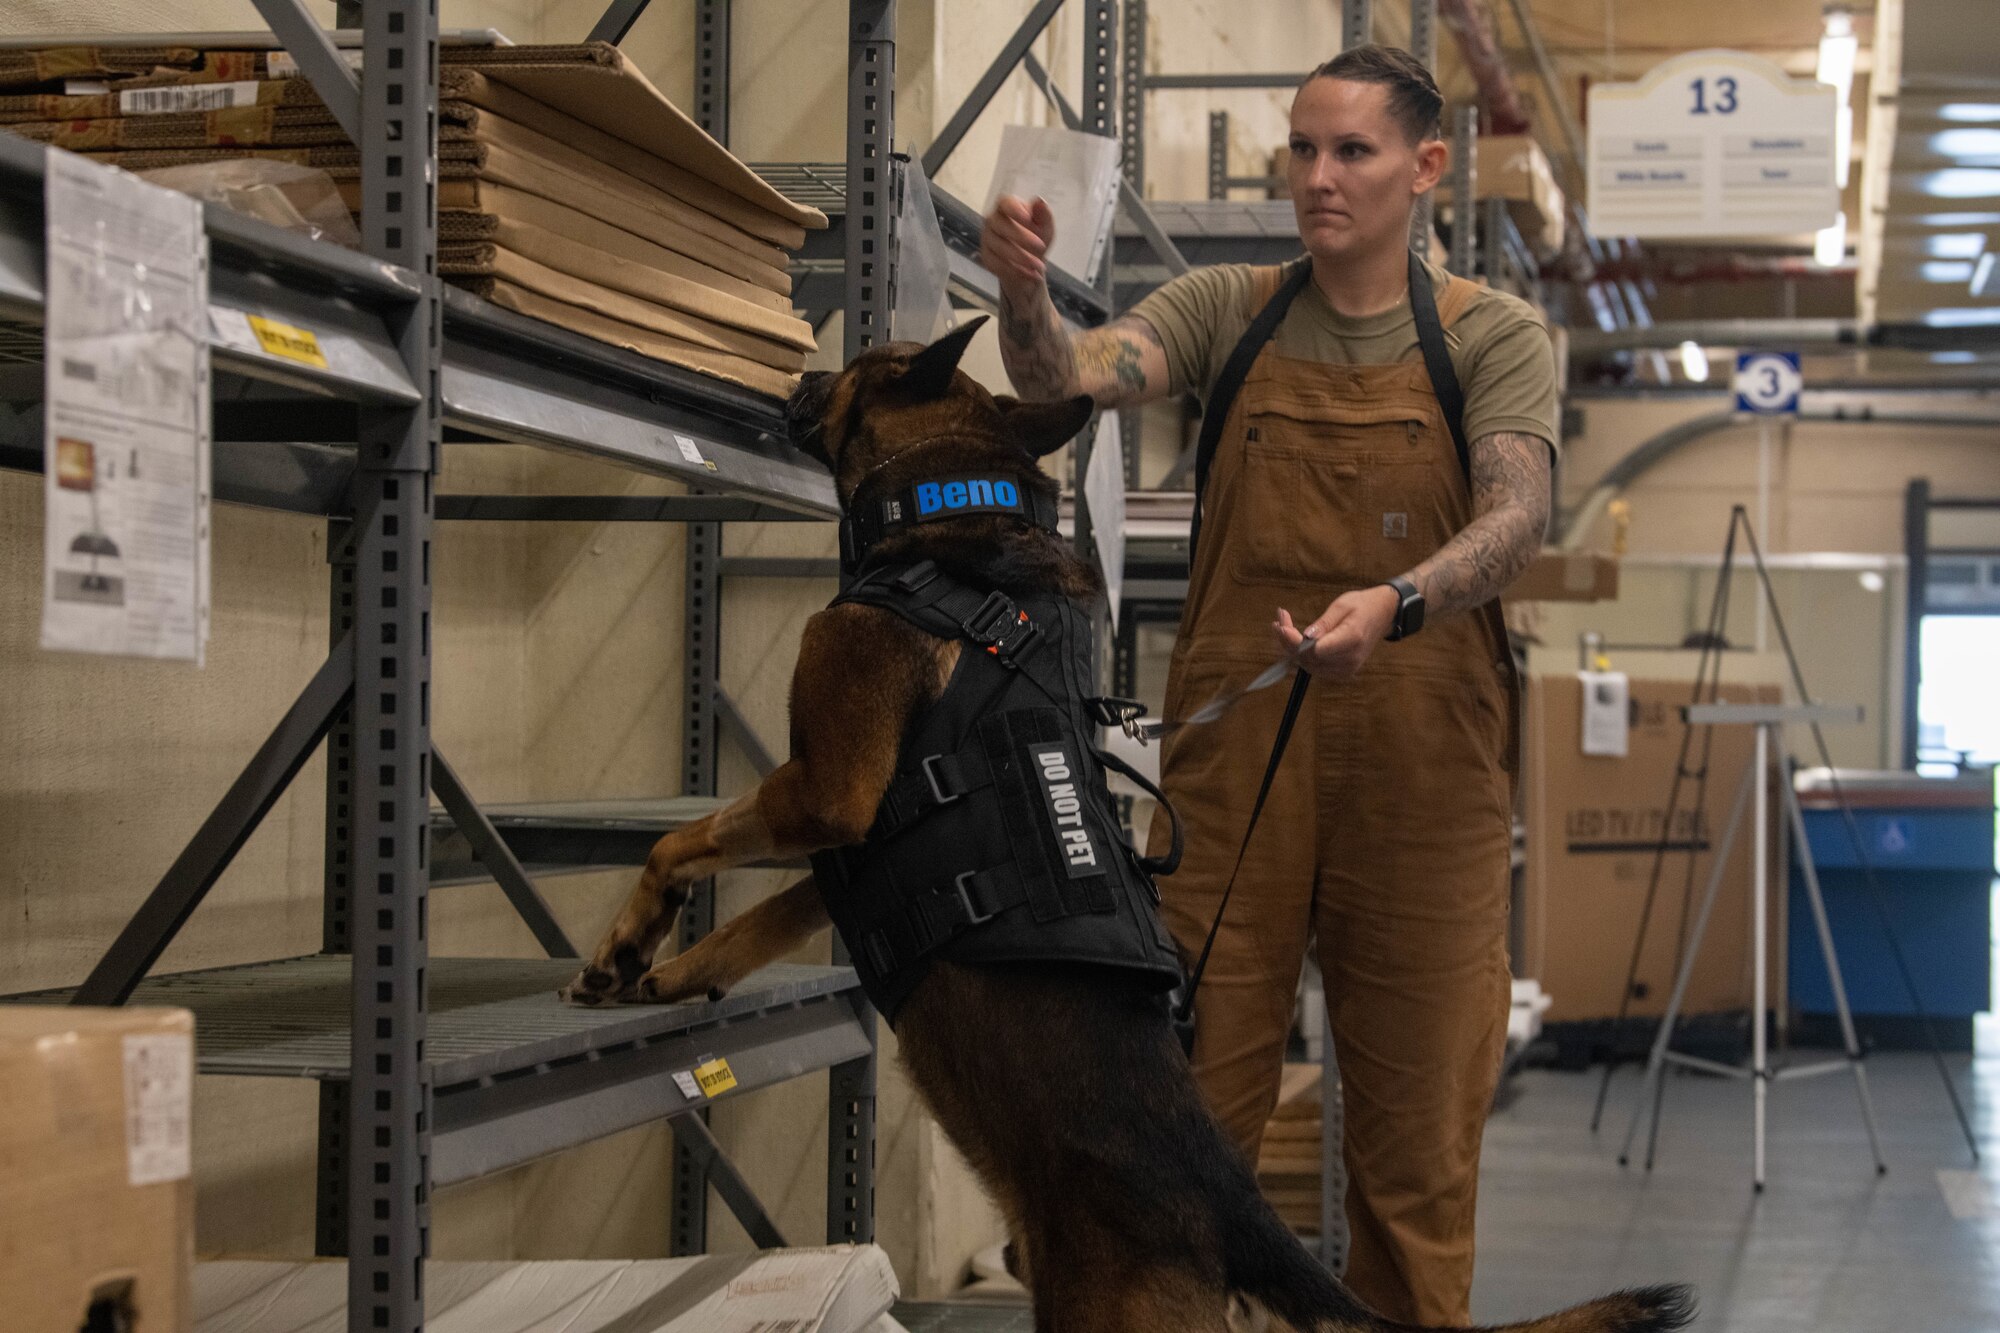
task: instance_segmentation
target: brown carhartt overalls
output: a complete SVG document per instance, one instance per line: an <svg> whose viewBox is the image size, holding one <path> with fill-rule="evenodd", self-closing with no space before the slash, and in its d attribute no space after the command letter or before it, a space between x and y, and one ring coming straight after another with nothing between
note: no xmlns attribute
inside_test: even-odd
<svg viewBox="0 0 2000 1333"><path fill-rule="evenodd" d="M1497 602L1472 613L1438 617L1410 639L1380 645L1353 681L1314 681L1238 881L1197 998L1194 1073L1217 1115L1254 1161L1273 1103L1307 939L1315 934L1343 1091L1350 1287L1389 1318L1435 1325L1468 1324L1478 1160L1483 1125L1501 1061L1510 997L1506 948L1512 792L1518 725L1516 676ZM1421 563L1473 518L1468 486L1422 361L1350 367L1284 357L1267 344L1230 412L1207 484L1204 526L1169 674L1164 716L1178 719L1272 662L1276 646L1270 626L1281 606L1303 627L1341 593L1378 584ZM1235 858L1288 692L1276 687L1248 696L1218 722L1173 733L1162 754L1163 788L1186 822L1186 859L1162 885L1164 918L1189 960L1198 954ZM1447 330L1477 288L1453 278L1437 303ZM1246 317L1264 305L1280 276L1261 271ZM1166 821L1156 816L1151 842L1162 850Z"/></svg>

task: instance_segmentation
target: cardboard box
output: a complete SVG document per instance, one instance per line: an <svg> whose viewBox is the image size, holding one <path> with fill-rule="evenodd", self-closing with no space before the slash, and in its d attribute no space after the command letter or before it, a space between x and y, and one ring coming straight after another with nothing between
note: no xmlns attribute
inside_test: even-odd
<svg viewBox="0 0 2000 1333"><path fill-rule="evenodd" d="M1681 709L1691 696L1690 682L1631 680L1631 724L1626 757L1585 757L1581 752L1582 687L1575 674L1532 676L1528 688L1523 784L1527 858L1521 928L1521 975L1537 980L1553 1002L1544 1018L1550 1023L1615 1017L1639 924L1683 734ZM1693 891L1686 901L1690 930L1713 863L1713 845L1722 835L1738 783L1754 752L1750 727L1714 727L1704 811L1693 809L1694 782L1684 783L1671 841L1677 851L1665 859L1630 1013L1659 1016L1671 990L1682 906L1691 858ZM1753 837L1746 818L1728 864L1683 1009L1690 1014L1748 1011L1750 1003L1750 905ZM1723 685L1720 697L1729 702L1779 702L1777 686ZM1774 909L1771 934L1774 958L1783 933ZM1697 730L1689 768L1700 759L1702 734ZM1775 970L1771 995L1783 995Z"/></svg>
<svg viewBox="0 0 2000 1333"><path fill-rule="evenodd" d="M1569 552L1545 548L1506 592L1503 599L1509 603L1539 601L1593 602L1616 599L1618 591L1618 563L1613 557L1593 552Z"/></svg>
<svg viewBox="0 0 2000 1333"><path fill-rule="evenodd" d="M1506 198L1509 211L1528 246L1540 257L1550 257L1562 248L1566 222L1566 195L1556 183L1546 156L1531 135L1483 136L1477 140L1474 193L1477 199ZM1434 192L1439 206L1452 202L1449 174Z"/></svg>
<svg viewBox="0 0 2000 1333"><path fill-rule="evenodd" d="M78 1333L78 1329L115 1328L136 1333L189 1333L193 1232L190 1124L194 1058L192 1015L179 1009L0 1006L0 1248L0 1296L7 1333ZM127 1312L125 1321L92 1322L92 1305Z"/></svg>

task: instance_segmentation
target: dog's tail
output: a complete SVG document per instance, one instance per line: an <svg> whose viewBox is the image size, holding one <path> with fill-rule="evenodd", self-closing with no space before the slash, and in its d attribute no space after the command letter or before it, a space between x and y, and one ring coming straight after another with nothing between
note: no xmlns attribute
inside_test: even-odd
<svg viewBox="0 0 2000 1333"><path fill-rule="evenodd" d="M1485 1333L1673 1333L1692 1323L1696 1309L1692 1291L1684 1285L1662 1285L1618 1292L1543 1318L1502 1326ZM1411 1326L1383 1325L1383 1329L1407 1330Z"/></svg>

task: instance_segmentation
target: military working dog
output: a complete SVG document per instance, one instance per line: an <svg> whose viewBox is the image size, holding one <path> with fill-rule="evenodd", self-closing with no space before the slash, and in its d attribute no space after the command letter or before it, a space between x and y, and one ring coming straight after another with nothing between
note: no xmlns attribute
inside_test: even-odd
<svg viewBox="0 0 2000 1333"><path fill-rule="evenodd" d="M1101 580L1054 531L1055 486L1036 461L1075 436L1092 415L1091 399L1032 404L990 394L957 368L976 321L927 346L896 342L865 351L844 372L808 374L786 408L792 442L830 467L848 522L847 552L877 597L839 600L805 626L792 684L790 757L752 792L658 842L629 899L564 998L583 1003L715 997L836 921L877 1001L888 1006L912 1080L1004 1213L1040 1331L1206 1333L1257 1328L1333 1333L1401 1329L1368 1310L1309 1254L1260 1196L1252 1169L1205 1108L1170 1020L1159 956L1165 940L1145 898L1146 872L1109 819L1103 769L1069 699L1087 671L1050 669L1087 659L1086 611L1102 594ZM816 872L725 924L688 952L654 965L692 883L744 862L812 856ZM1515 1329L1537 1333L1644 1333L1682 1328L1693 1311L1685 1288L1659 1287L1616 1294ZM938 870L939 884L909 884L968 843L1015 848L1022 870L999 876ZM959 732L986 737L954 758L913 743L954 709ZM1040 929L1072 933L1072 963L1032 947ZM918 896L886 916L872 898L898 883ZM944 840L910 831L947 816L962 820ZM884 871L881 860L901 840L920 850ZM966 681L987 692L968 707ZM1095 893L1086 911L1063 902Z"/></svg>

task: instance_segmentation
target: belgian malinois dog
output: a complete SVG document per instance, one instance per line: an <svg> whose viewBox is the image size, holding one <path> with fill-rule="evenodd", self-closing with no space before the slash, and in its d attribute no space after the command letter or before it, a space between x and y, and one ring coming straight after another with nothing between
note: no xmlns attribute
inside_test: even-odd
<svg viewBox="0 0 2000 1333"><path fill-rule="evenodd" d="M1313 1258L1260 1196L1253 1170L1203 1105L1161 996L1106 970L938 962L917 982L895 1023L903 1058L920 1093L1002 1209L1041 1333L1205 1333L1257 1329L1358 1333L1406 1328L1378 1318ZM792 684L790 758L749 794L658 842L629 900L564 998L583 1003L716 997L830 924L812 878L804 879L728 922L686 953L653 965L692 884L733 866L864 842L896 768L906 725L944 693L962 644L932 637L881 607L845 603L815 616L805 628ZM901 467L907 483L942 468L1019 470L1054 491L1035 461L1074 437L1092 414L1091 399L1031 404L992 395L956 368L977 320L926 347L896 342L865 351L843 373L808 373L786 408L792 442L830 468L844 507L862 478ZM1101 580L1060 538L1013 517L978 514L914 527L878 547L881 558L931 559L958 581L1007 593L1101 597ZM1616 1294L1514 1329L1522 1333L1648 1333L1682 1328L1693 1314L1685 1288L1659 1287Z"/></svg>

